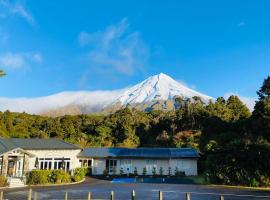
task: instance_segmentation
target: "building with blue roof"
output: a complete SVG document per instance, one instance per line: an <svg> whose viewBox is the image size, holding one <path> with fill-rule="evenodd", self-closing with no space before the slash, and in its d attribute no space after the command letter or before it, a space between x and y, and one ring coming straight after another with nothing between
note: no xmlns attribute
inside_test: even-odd
<svg viewBox="0 0 270 200"><path fill-rule="evenodd" d="M10 177L19 177L23 176L28 172L35 169L62 169L67 171L71 171L78 167L87 167L92 168L92 175L100 175L106 172L109 174L118 174L122 173L126 174L130 174L136 171L138 175L143 174L143 170L147 175L152 175L154 170L158 174L162 168L162 170L164 175L171 173L172 175L176 170L184 172L187 175L197 175L197 160L199 156L198 152L194 149L190 148L84 148L56 139L30 139L8 138L0 138L0 174Z"/></svg>
<svg viewBox="0 0 270 200"><path fill-rule="evenodd" d="M173 174L177 171L185 172L186 175L197 175L197 161L199 157L198 153L195 149L189 148L85 148L80 152L78 156L80 160L83 165L91 165L93 175L98 175L102 174L106 172L110 174L119 174L121 170L121 173L127 174L134 173L135 169L138 175L142 175L145 170L147 175L152 175L154 170L158 174L162 168L163 175Z"/></svg>

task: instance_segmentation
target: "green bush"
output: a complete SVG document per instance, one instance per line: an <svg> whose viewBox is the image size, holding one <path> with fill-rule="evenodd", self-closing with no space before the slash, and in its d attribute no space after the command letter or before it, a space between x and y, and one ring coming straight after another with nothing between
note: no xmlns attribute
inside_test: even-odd
<svg viewBox="0 0 270 200"><path fill-rule="evenodd" d="M45 184L50 183L50 178L51 170L34 170L30 172L29 172L28 176L27 183L32 185L41 184Z"/></svg>
<svg viewBox="0 0 270 200"><path fill-rule="evenodd" d="M6 177L5 177L1 175L0 176L0 187L4 187L8 185Z"/></svg>
<svg viewBox="0 0 270 200"><path fill-rule="evenodd" d="M76 168L75 170L74 168L73 177L72 175L72 180L76 182L80 181L84 179L86 174L86 169L84 168Z"/></svg>
<svg viewBox="0 0 270 200"><path fill-rule="evenodd" d="M143 169L142 175L143 173L143 176L146 176L147 172L147 170L145 166Z"/></svg>
<svg viewBox="0 0 270 200"><path fill-rule="evenodd" d="M33 185L44 184L48 184L63 183L67 183L71 182L71 176L66 172L62 170L34 170L30 172L29 171L27 178L27 184Z"/></svg>
<svg viewBox="0 0 270 200"><path fill-rule="evenodd" d="M138 176L138 174L137 167L134 167L134 176Z"/></svg>
<svg viewBox="0 0 270 200"><path fill-rule="evenodd" d="M58 183L56 184L63 183L67 183L71 182L71 178L70 174L69 174L63 170L52 170L50 176L51 174L52 180L51 178L53 184L54 183Z"/></svg>
<svg viewBox="0 0 270 200"><path fill-rule="evenodd" d="M108 170L106 168L105 170L104 168L103 173L104 176L108 176L109 174Z"/></svg>

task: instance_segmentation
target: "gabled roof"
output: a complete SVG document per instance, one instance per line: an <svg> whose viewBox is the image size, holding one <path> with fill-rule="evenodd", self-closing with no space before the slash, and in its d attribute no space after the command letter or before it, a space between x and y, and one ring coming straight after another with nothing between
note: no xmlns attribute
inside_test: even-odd
<svg viewBox="0 0 270 200"><path fill-rule="evenodd" d="M81 148L77 146L63 141L58 139L42 139L34 138L30 139L12 138L0 138L0 154L10 151L17 148L20 148L24 150L39 150L60 149L58 150L65 149L81 149Z"/></svg>
<svg viewBox="0 0 270 200"><path fill-rule="evenodd" d="M194 149L190 148L86 148L77 156L82 157L103 158L112 157L133 158L198 158L199 156L198 152Z"/></svg>

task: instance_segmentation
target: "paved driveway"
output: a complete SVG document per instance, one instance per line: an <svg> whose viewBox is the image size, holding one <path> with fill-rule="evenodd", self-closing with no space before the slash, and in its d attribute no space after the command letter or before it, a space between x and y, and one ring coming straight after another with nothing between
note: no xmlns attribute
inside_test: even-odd
<svg viewBox="0 0 270 200"><path fill-rule="evenodd" d="M44 187L33 187L32 189L37 192L38 198L43 200L64 199L65 192L68 192L68 199L87 199L87 195L90 190L91 194L91 199L109 199L112 189L115 193L115 200L124 200L131 199L131 192L134 188L136 192L136 199L141 200L158 200L158 191L163 190L163 200L185 200L185 192L191 192L191 200L219 200L219 194L223 194L226 200L270 200L270 191L265 191L245 189L228 188L222 187L194 185L160 184L136 183L127 184L119 183L118 184L107 181L88 178L85 182L77 185ZM27 200L28 187L23 189L14 189L5 191L4 199L15 200Z"/></svg>

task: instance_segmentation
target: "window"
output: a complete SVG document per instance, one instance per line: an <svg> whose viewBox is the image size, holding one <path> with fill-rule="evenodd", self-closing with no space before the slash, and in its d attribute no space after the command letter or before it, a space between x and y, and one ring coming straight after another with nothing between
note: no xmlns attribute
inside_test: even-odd
<svg viewBox="0 0 270 200"><path fill-rule="evenodd" d="M64 170L69 171L70 169L70 158L40 158L38 159L39 161L39 169L62 169L62 167L66 167L65 168ZM64 159L64 164L63 162Z"/></svg>
<svg viewBox="0 0 270 200"><path fill-rule="evenodd" d="M44 169L43 165L44 165L43 161L41 162L40 163L40 169Z"/></svg>

